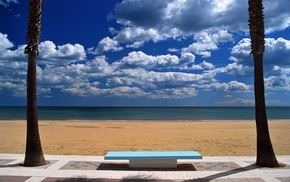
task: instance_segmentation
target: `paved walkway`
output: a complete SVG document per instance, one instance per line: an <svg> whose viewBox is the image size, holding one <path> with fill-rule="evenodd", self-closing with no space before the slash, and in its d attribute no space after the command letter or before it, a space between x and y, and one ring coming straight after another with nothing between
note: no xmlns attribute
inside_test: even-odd
<svg viewBox="0 0 290 182"><path fill-rule="evenodd" d="M246 182L250 181L257 182L290 182L290 156L277 156L279 162L285 164L287 167L279 168L260 168L254 165L255 157L205 157L201 160L179 160L177 169L130 169L128 165L128 161L104 161L103 156L71 156L49 155L45 156L46 160L50 162L49 165L37 167L26 167L20 166L24 159L24 155L16 154L0 154L0 182L14 181L37 182L41 181L46 182L65 182L69 181L76 182L90 182L94 181L105 182L156 182L210 182Z"/></svg>

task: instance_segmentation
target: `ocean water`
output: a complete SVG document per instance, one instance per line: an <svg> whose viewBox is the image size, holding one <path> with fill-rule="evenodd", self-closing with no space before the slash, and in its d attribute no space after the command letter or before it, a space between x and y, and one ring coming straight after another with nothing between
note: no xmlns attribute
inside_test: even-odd
<svg viewBox="0 0 290 182"><path fill-rule="evenodd" d="M38 112L39 120L156 120L224 120L251 120L255 118L254 107L38 107ZM0 107L0 120L21 120L26 119L26 107ZM268 119L290 119L290 107L268 107L267 110Z"/></svg>

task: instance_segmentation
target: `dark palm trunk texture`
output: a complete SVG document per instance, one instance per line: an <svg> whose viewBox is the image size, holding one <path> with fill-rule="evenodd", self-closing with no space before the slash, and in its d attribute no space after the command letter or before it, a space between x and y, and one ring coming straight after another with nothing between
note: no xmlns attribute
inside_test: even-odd
<svg viewBox="0 0 290 182"><path fill-rule="evenodd" d="M27 83L27 129L26 148L24 166L38 166L46 164L42 150L40 138L39 133L38 121L37 104L37 95L36 72L36 57L38 54L38 45L40 37L41 16L42 10L42 0L30 0L29 8L28 25L28 29L26 37L28 46L25 49L25 53L28 54L28 60Z"/></svg>
<svg viewBox="0 0 290 182"><path fill-rule="evenodd" d="M262 0L248 0L249 10L249 22L251 41L251 45L252 53L254 57L254 81L255 109L255 113L257 136L257 155L256 164L260 166L267 167L279 167L279 164L277 160L271 143L268 125L266 109L265 98L263 63L264 43L265 45L264 36L265 38L264 31L264 22L263 7Z"/></svg>

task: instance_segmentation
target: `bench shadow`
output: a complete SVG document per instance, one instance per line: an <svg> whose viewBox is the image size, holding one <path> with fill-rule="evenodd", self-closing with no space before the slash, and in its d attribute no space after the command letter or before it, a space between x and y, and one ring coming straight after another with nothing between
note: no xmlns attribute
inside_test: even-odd
<svg viewBox="0 0 290 182"><path fill-rule="evenodd" d="M114 163L101 163L96 170L109 170L126 171L196 171L196 168L191 164L177 164L177 168L131 168L130 169L129 164L123 163L118 163L120 164Z"/></svg>
<svg viewBox="0 0 290 182"><path fill-rule="evenodd" d="M240 173L253 170L258 168L259 167L253 164L247 166L234 169L228 171L224 171L219 173L207 176L201 178L195 179L184 180L183 182L208 182L215 179L228 176L231 175Z"/></svg>
<svg viewBox="0 0 290 182"><path fill-rule="evenodd" d="M94 178L96 179L90 178L82 178L84 177L76 178L61 178L63 179L57 178L48 178L42 181L45 182L176 182L172 180L158 179L151 179L153 178L149 176L139 175L137 176L132 176L125 178L121 179L117 179L99 178Z"/></svg>

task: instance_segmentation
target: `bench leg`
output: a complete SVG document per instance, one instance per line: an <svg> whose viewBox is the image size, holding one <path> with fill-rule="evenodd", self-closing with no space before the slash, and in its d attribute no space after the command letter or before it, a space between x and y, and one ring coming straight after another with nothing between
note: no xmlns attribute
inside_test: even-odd
<svg viewBox="0 0 290 182"><path fill-rule="evenodd" d="M177 159L172 159L168 160L129 160L129 167L134 168L177 168Z"/></svg>

